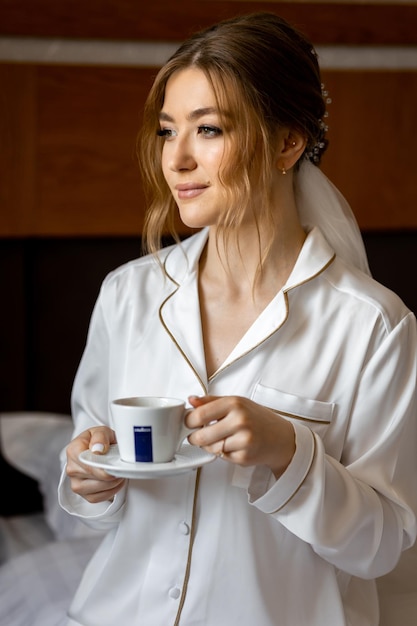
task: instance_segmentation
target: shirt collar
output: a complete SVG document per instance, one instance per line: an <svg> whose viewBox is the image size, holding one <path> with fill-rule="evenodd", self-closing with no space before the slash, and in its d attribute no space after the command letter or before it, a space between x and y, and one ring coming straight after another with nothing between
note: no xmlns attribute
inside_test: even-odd
<svg viewBox="0 0 417 626"><path fill-rule="evenodd" d="M324 270L334 259L335 253L326 240L318 227L313 227L308 233L292 271L282 290L285 292L313 278ZM208 237L208 228L204 228L198 233L187 238L179 245L168 250L165 260L165 268L170 278L178 285L198 272L198 263Z"/></svg>

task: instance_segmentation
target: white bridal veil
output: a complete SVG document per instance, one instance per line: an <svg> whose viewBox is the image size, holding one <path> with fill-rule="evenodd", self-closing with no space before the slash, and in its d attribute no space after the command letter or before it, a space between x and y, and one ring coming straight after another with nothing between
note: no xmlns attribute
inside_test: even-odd
<svg viewBox="0 0 417 626"><path fill-rule="evenodd" d="M347 201L337 188L323 173L319 168L307 160L303 160L296 176L295 189L296 200L301 223L306 227L318 226L323 233L326 239L338 256L348 263L355 266L366 273L371 275L364 243L356 219Z"/></svg>

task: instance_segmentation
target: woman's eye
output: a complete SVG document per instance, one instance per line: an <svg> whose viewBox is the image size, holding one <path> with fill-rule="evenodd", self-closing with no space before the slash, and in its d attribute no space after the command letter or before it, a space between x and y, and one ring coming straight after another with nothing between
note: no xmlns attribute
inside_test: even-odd
<svg viewBox="0 0 417 626"><path fill-rule="evenodd" d="M223 134L223 131L219 128L214 126L206 125L200 125L198 129L198 133L208 137L217 137Z"/></svg>
<svg viewBox="0 0 417 626"><path fill-rule="evenodd" d="M166 128L162 128L157 131L157 135L166 139L168 139L173 136L174 136L175 132L173 130Z"/></svg>

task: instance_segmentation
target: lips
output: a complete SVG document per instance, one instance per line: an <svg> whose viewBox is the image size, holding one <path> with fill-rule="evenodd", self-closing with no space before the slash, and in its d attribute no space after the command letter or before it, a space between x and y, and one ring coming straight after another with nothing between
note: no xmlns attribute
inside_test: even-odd
<svg viewBox="0 0 417 626"><path fill-rule="evenodd" d="M200 195L207 189L208 185L204 184L194 183L186 183L182 184L175 185L175 190L177 191L179 199L187 199L194 198L199 195Z"/></svg>

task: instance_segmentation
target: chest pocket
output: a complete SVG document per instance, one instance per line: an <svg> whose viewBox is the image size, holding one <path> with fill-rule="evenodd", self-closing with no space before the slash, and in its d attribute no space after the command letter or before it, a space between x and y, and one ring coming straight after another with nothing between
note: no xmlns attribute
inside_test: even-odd
<svg viewBox="0 0 417 626"><path fill-rule="evenodd" d="M335 413L336 404L308 398L287 393L281 391L258 383L255 388L252 399L259 404L269 408L291 421L303 423L320 436L323 437L332 421Z"/></svg>

